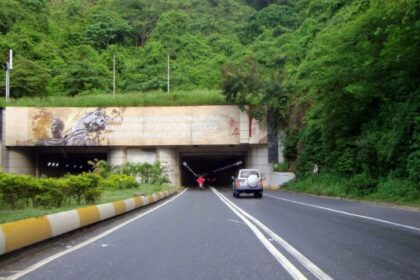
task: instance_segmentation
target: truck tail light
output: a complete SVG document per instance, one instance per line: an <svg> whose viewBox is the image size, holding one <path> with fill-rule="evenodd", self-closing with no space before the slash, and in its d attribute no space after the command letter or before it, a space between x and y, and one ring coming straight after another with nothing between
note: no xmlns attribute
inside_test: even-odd
<svg viewBox="0 0 420 280"><path fill-rule="evenodd" d="M264 186L263 180L260 180L259 185L262 189Z"/></svg>

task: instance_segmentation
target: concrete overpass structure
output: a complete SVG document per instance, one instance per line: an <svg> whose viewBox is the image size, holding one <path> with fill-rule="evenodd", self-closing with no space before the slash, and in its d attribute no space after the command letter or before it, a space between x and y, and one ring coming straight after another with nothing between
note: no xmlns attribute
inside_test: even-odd
<svg viewBox="0 0 420 280"><path fill-rule="evenodd" d="M237 168L258 168L266 177L269 184L272 165L268 160L268 132L266 120L259 121L252 119L236 106L186 106L182 107L137 107L73 108L68 107L54 108L8 107L2 110L2 148L1 165L5 172L30 174L36 176L60 176L67 172L75 173L88 170L87 161L95 158L107 160L111 165L117 166L127 162L162 162L172 183L178 185L188 185L193 179L182 165L185 160L199 173L204 173L230 163L240 160L245 164ZM229 170L220 179L226 183L235 170Z"/></svg>

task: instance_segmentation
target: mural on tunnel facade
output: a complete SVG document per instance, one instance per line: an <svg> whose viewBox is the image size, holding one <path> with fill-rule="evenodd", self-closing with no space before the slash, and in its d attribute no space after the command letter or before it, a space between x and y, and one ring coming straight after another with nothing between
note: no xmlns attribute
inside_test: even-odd
<svg viewBox="0 0 420 280"><path fill-rule="evenodd" d="M247 119L242 117L240 109L236 106L202 106L198 107L187 106L183 107L118 107L96 108L72 108L68 107L58 108L6 108L6 120L15 119L19 116L20 122L6 122L6 146L120 146L187 145L229 145L241 143L241 134L248 135L240 129L247 128L247 124L240 123ZM256 144L265 144L267 136L266 125L256 125L254 120L252 127L252 135L249 139Z"/></svg>

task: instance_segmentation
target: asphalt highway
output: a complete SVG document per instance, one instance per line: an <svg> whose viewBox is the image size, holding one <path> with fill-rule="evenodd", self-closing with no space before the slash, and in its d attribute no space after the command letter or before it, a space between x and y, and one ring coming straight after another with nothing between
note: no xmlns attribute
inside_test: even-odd
<svg viewBox="0 0 420 280"><path fill-rule="evenodd" d="M234 199L229 189L209 188L203 191L190 189L150 208L127 220L61 252L55 253L17 272L9 279L204 279L420 279L420 212L363 203L303 195L280 191L265 191L262 200L248 196Z"/></svg>

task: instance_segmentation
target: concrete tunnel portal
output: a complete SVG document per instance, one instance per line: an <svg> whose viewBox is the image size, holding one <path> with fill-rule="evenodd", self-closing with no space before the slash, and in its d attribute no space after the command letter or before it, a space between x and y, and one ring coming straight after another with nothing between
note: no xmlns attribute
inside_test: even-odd
<svg viewBox="0 0 420 280"><path fill-rule="evenodd" d="M239 169L244 168L246 157L246 152L240 153L235 153L213 154L209 153L191 154L180 154L181 184L182 186L189 187L197 187L196 177L190 170L183 165L184 161L196 174L204 175L206 179L205 186L224 187L230 187L232 182L231 177L235 175ZM239 164L233 166L231 166L235 163ZM240 164L237 162L243 162Z"/></svg>
<svg viewBox="0 0 420 280"><path fill-rule="evenodd" d="M114 167L129 163L161 162L171 184L197 187L196 176L183 166L184 161L198 174L206 174L209 184L217 187L232 186L232 177L241 168L255 168L268 175L272 170L273 156L269 157L277 146L269 144L268 122L264 119L258 120L250 119L248 115L237 106L231 105L218 105L216 106L200 106L200 110L193 106L160 107L129 107L79 108L63 107L57 108L9 107L0 112L0 120L3 115L2 157L0 163L6 172L32 175L38 177L46 176L59 177L66 173L90 172L93 168L87 162L96 158L106 160ZM65 125L56 127L54 120L58 120ZM12 121L23 117L28 116L19 122ZM243 164L233 165L239 161Z"/></svg>

